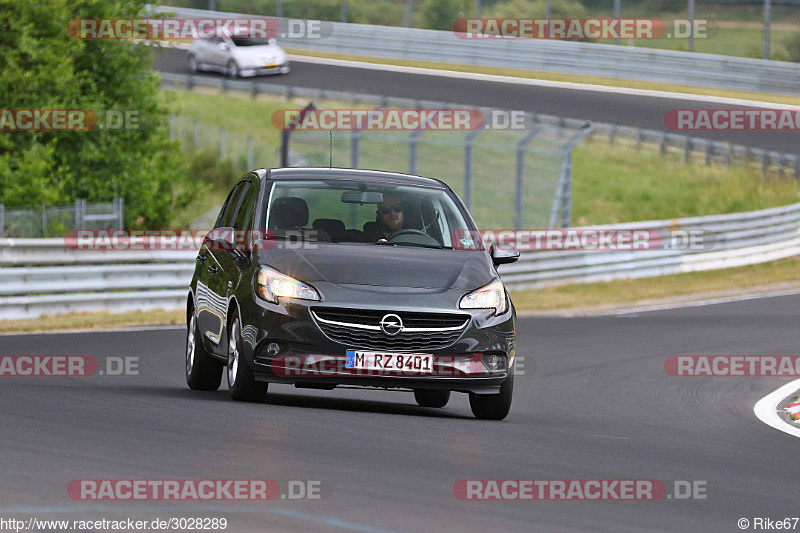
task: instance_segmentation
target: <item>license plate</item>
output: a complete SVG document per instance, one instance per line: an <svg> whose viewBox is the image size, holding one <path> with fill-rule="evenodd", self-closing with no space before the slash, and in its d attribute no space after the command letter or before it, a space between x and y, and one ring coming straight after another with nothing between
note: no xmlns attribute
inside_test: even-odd
<svg viewBox="0 0 800 533"><path fill-rule="evenodd" d="M378 370L401 371L407 373L432 373L433 369L433 355L429 354L408 354L373 352L368 352L352 350L347 350L346 364L346 368L358 370Z"/></svg>

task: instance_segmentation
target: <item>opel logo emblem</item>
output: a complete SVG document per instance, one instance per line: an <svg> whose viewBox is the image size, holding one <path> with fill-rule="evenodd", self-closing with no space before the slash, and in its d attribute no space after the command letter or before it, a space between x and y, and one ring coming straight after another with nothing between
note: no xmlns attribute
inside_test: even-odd
<svg viewBox="0 0 800 533"><path fill-rule="evenodd" d="M385 334L389 336L393 336L399 334L403 329L403 324L402 320L398 315L394 314L386 314L381 320L379 325L381 329Z"/></svg>

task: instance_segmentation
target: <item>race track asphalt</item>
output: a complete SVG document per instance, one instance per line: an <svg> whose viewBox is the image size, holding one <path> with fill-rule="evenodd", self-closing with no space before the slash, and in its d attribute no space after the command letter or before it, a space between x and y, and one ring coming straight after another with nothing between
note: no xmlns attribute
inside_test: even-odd
<svg viewBox="0 0 800 533"><path fill-rule="evenodd" d="M752 413L756 401L789 380L781 378L693 378L668 376L662 364L670 355L797 355L799 297L788 296L621 316L566 318L525 318L518 321L518 355L524 358L524 374L516 378L513 410L504 422L478 421L472 417L465 394L456 394L445 409L417 408L410 392L339 389L327 392L272 385L265 404L234 403L223 389L210 393L189 391L183 379L184 331L176 329L34 335L0 337L0 355L90 355L102 362L109 356L138 357L139 375L114 377L0 377L0 427L3 435L0 459L0 516L83 519L188 516L227 517L230 531L653 531L732 532L739 518L797 516L797 439L764 425ZM65 488L74 479L237 479L320 480L321 500L277 500L267 503L84 502L71 500ZM459 479L659 479L671 489L674 480L702 481L707 484L707 499L646 502L553 501L467 502L454 498L453 486Z"/></svg>

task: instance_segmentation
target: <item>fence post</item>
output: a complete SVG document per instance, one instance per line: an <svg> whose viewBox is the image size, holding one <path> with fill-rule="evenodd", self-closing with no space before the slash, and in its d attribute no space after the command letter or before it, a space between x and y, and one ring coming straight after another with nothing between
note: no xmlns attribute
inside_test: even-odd
<svg viewBox="0 0 800 533"><path fill-rule="evenodd" d="M220 128L220 134L219 151L220 149L219 156L220 160L224 160L226 153L226 131L224 128Z"/></svg>
<svg viewBox="0 0 800 533"><path fill-rule="evenodd" d="M175 140L175 124L176 118L174 113L171 113L169 117L169 136L170 140Z"/></svg>
<svg viewBox="0 0 800 533"><path fill-rule="evenodd" d="M83 203L81 199L75 199L75 229L84 229L84 208Z"/></svg>
<svg viewBox="0 0 800 533"><path fill-rule="evenodd" d="M409 136L409 174L417 174L417 147L420 136L424 133L425 130L419 129L413 131Z"/></svg>
<svg viewBox="0 0 800 533"><path fill-rule="evenodd" d="M798 158L795 154L794 159L794 179L796 180L800 180L800 158ZM0 218L0 233L2 229L2 218ZM0 206L0 215L2 212L2 206Z"/></svg>
<svg viewBox="0 0 800 533"><path fill-rule="evenodd" d="M687 136L685 138L684 161L685 164L688 165L690 161L690 158L692 146L692 138Z"/></svg>
<svg viewBox="0 0 800 533"><path fill-rule="evenodd" d="M115 207L114 211L117 216L118 228L116 229L122 230L124 227L124 197L119 197L115 199Z"/></svg>
<svg viewBox="0 0 800 533"><path fill-rule="evenodd" d="M254 155L253 140L249 135L247 138L247 170L249 171L254 169Z"/></svg>
<svg viewBox="0 0 800 533"><path fill-rule="evenodd" d="M284 125L281 131L281 140L279 152L279 167L289 167L289 150L290 134L298 125L302 124L306 114L310 111L315 109L317 109L313 101L308 103L296 118L289 125Z"/></svg>
<svg viewBox="0 0 800 533"><path fill-rule="evenodd" d="M472 153L473 146L476 139L484 130L486 124L482 124L480 128L470 131L465 138L465 171L464 194L464 198L467 209L471 210L473 186L473 171L472 164L473 160Z"/></svg>
<svg viewBox="0 0 800 533"><path fill-rule="evenodd" d="M4 237L4 226L5 212L5 208L3 204L0 204L0 237ZM795 158L795 163L797 163L797 161ZM797 168L796 164L794 168Z"/></svg>
<svg viewBox="0 0 800 533"><path fill-rule="evenodd" d="M667 134L663 133L661 138L660 145L660 152L662 156L666 155L667 147Z"/></svg>
<svg viewBox="0 0 800 533"><path fill-rule="evenodd" d="M354 169L358 168L359 162L361 130L356 129L351 132L351 146L350 163L350 167Z"/></svg>
<svg viewBox="0 0 800 533"><path fill-rule="evenodd" d="M586 137L591 134L594 128L591 122L586 122L568 141L562 152L562 167L556 194L550 216L548 227L554 229L559 208L561 211L561 227L571 227L571 189L572 167L572 152L577 145Z"/></svg>
<svg viewBox="0 0 800 533"><path fill-rule="evenodd" d="M706 164L708 167L711 163L711 161L713 153L713 141L707 141L706 152Z"/></svg>
<svg viewBox="0 0 800 533"><path fill-rule="evenodd" d="M47 220L46 212L46 208L45 204L42 204L42 236L43 238L47 236L46 227L46 218Z"/></svg>
<svg viewBox="0 0 800 533"><path fill-rule="evenodd" d="M523 221L523 213L524 203L523 199L524 189L524 151L527 145L541 132L546 128L542 125L536 125L517 143L515 198L515 229L522 229Z"/></svg>

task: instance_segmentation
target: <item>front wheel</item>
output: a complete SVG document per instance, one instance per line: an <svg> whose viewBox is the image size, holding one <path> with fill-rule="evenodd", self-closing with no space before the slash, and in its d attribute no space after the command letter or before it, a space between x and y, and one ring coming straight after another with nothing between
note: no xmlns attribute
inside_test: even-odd
<svg viewBox="0 0 800 533"><path fill-rule="evenodd" d="M255 382L253 373L242 353L243 342L240 334L241 330L239 317L234 314L229 327L229 342L227 372L228 385L230 397L237 401L260 402L266 398L268 383Z"/></svg>
<svg viewBox="0 0 800 533"><path fill-rule="evenodd" d="M197 74L200 70L200 65L198 60L194 54L188 56L188 67L191 74Z"/></svg>
<svg viewBox="0 0 800 533"><path fill-rule="evenodd" d="M236 61L232 60L227 63L226 72L227 76L232 79L235 79L239 77L239 68Z"/></svg>
<svg viewBox="0 0 800 533"><path fill-rule="evenodd" d="M502 420L508 415L512 401L513 389L513 375L512 373L501 386L499 394L482 395L471 393L469 395L469 400L471 409L475 417L479 419L492 420Z"/></svg>
<svg viewBox="0 0 800 533"><path fill-rule="evenodd" d="M188 386L193 390L215 391L220 387L223 365L211 357L206 351L200 337L195 313L191 309L187 329L186 346L185 373Z"/></svg>
<svg viewBox="0 0 800 533"><path fill-rule="evenodd" d="M447 405L451 394L449 390L436 390L414 389L414 396L417 404L423 407L441 408Z"/></svg>

